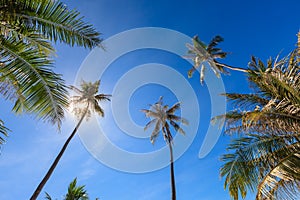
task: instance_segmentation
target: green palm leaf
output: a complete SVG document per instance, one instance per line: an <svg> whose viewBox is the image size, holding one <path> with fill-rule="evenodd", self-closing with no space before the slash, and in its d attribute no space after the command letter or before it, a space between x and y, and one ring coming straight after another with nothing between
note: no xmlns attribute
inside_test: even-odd
<svg viewBox="0 0 300 200"><path fill-rule="evenodd" d="M221 159L224 163L221 169L221 176L225 176L225 181L224 186L228 189L231 196L236 200L240 197L245 198L248 190L257 193L256 200L275 199L297 199L299 193L300 177L300 113L300 90L299 86L300 80L300 75L299 64L296 59L296 51L293 51L290 55L281 59L276 58L275 60L269 59L265 65L261 60L252 57L250 64L248 78L251 85L255 92L254 94L224 94L238 109L230 111L223 115L215 117L213 120L226 120L226 133L241 133L241 137L232 141L227 148L230 153L223 155Z"/></svg>
<svg viewBox="0 0 300 200"><path fill-rule="evenodd" d="M48 119L53 123L57 123L59 127L64 113L64 108L68 106L67 93L64 82L60 75L53 72L51 68L52 62L43 52L33 46L27 46L22 41L18 42L14 39L11 38L7 39L0 36L1 43L0 46L0 56L8 59L6 65L0 68L0 73L2 78L8 77L15 87L16 93L19 99L25 98L25 101L17 100L14 109L17 113L24 111L36 113L39 118Z"/></svg>
<svg viewBox="0 0 300 200"><path fill-rule="evenodd" d="M63 42L68 44L72 46L76 45L85 47L90 48L94 47L100 44L99 34L91 25L84 22L80 16L80 12L73 10L69 10L66 5L59 1L45 0L37 0L33 1L25 0L15 0L13 1L3 1L0 3L2 15L3 20L5 20L11 23L15 22L19 22L20 26L24 26L28 28L34 28L39 33L44 35L51 40Z"/></svg>
<svg viewBox="0 0 300 200"><path fill-rule="evenodd" d="M0 133L1 134L6 137L8 136L8 133L9 129L8 128L4 126L4 123L1 119L0 122ZM0 134L0 140L0 144L2 144L6 141L5 140Z"/></svg>

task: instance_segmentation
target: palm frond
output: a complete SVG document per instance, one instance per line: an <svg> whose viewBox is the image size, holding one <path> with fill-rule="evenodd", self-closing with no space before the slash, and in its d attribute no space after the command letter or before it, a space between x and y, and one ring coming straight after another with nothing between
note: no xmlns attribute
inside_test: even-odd
<svg viewBox="0 0 300 200"><path fill-rule="evenodd" d="M5 38L12 38L18 42L22 42L29 45L37 47L40 51L44 52L47 55L54 55L55 51L55 50L51 44L47 39L42 33L37 33L36 29L35 28L27 27L23 26L25 25L13 23L15 24L4 22L2 18L2 23L0 23L0 30L2 34Z"/></svg>
<svg viewBox="0 0 300 200"><path fill-rule="evenodd" d="M185 135L185 131L175 122L171 120L170 123L175 129L177 133L178 132L184 135Z"/></svg>
<svg viewBox="0 0 300 200"><path fill-rule="evenodd" d="M289 185L293 187L291 188L286 188L286 194L288 191L289 197L296 196L297 196L297 192L299 192L299 187L298 189L296 182L300 183L300 157L299 152L295 152L297 153L292 153L287 155L278 162L263 178L258 186L256 199L269 198L273 198L275 194L273 188L276 187L278 188L276 190L280 189L278 187L278 183L281 182L281 187L285 187L286 186L282 183L289 182L294 182L296 183ZM298 151L299 149L299 143L298 146Z"/></svg>
<svg viewBox="0 0 300 200"><path fill-rule="evenodd" d="M111 101L111 99L109 99L113 96L112 95L102 94L97 94L99 95L95 95L95 99L98 101L103 101L104 100Z"/></svg>
<svg viewBox="0 0 300 200"><path fill-rule="evenodd" d="M92 105L94 106L94 109L93 110L102 117L104 117L104 111L99 105L96 99L95 101Z"/></svg>
<svg viewBox="0 0 300 200"><path fill-rule="evenodd" d="M3 136L8 137L8 133L10 130L6 127L5 126L3 121L1 119L0 122L0 134L4 135L2 136L0 136L0 145L4 143L5 141L4 137Z"/></svg>
<svg viewBox="0 0 300 200"><path fill-rule="evenodd" d="M56 123L60 128L61 120L64 115L64 108L68 106L68 101L66 87L61 75L54 73L51 68L52 62L45 54L34 47L26 46L23 42L18 42L13 39L7 39L0 37L1 42L0 47L0 53L1 57L6 58L6 65L0 69L0 74L4 77L9 78L16 88L16 93L21 95L18 96L26 98L17 100L14 109L18 113L23 111L20 109L27 109L24 111L36 113L38 117Z"/></svg>
<svg viewBox="0 0 300 200"><path fill-rule="evenodd" d="M178 110L179 108L180 110L180 102L178 102L174 104L171 108L167 110L167 114L170 114L168 115L173 114L174 114L174 112Z"/></svg>
<svg viewBox="0 0 300 200"><path fill-rule="evenodd" d="M229 103L233 103L233 105L237 107L242 107L243 109L252 108L254 104L256 106L253 107L259 106L265 106L269 101L269 100L264 98L257 94L243 94L231 93L227 93L225 94L221 94L223 95L231 102Z"/></svg>
<svg viewBox="0 0 300 200"><path fill-rule="evenodd" d="M146 115L146 117L159 117L158 113L154 112L155 111L145 109L141 109L140 111L145 113Z"/></svg>
<svg viewBox="0 0 300 200"><path fill-rule="evenodd" d="M161 127L162 125L160 120L156 120L156 124L154 129L150 137L150 140L152 144L154 144L159 134L159 132L161 129Z"/></svg>
<svg viewBox="0 0 300 200"><path fill-rule="evenodd" d="M77 186L77 179L75 178L70 184L68 188L68 191L65 197L65 200L73 200L75 199L86 200L90 199L88 197L87 191L83 188L85 188L84 184L83 186Z"/></svg>
<svg viewBox="0 0 300 200"><path fill-rule="evenodd" d="M144 130L145 131L152 126L157 123L158 120L157 119L153 119L151 120L145 125Z"/></svg>
<svg viewBox="0 0 300 200"><path fill-rule="evenodd" d="M83 93L83 91L76 87L72 85L70 85L69 88L70 89L72 90L78 94L82 95Z"/></svg>
<svg viewBox="0 0 300 200"><path fill-rule="evenodd" d="M46 192L45 191L46 196L45 199L50 200L52 200L51 196Z"/></svg>
<svg viewBox="0 0 300 200"><path fill-rule="evenodd" d="M221 159L225 162L221 169L221 176L226 176L225 187L230 187L240 184L243 182L244 186L246 186L253 191L257 188L256 187L263 177L266 177L268 173L272 172L280 162L276 161L295 154L295 152L299 151L299 143L295 143L295 137L299 137L299 134L289 135L268 136L262 135L253 134L249 134L233 141L229 144L228 150L234 150L234 154L227 154L223 155ZM245 193L246 187L241 188L236 188L236 190L230 191L232 196L238 196L238 192ZM294 170L300 170L299 165L294 165ZM277 176L277 178L272 180L276 180L283 177ZM267 181L271 179L266 178ZM275 173L271 174L275 176ZM264 173L267 171L267 174Z"/></svg>
<svg viewBox="0 0 300 200"><path fill-rule="evenodd" d="M188 125L189 124L188 120L185 120L187 119L174 115L170 115L169 113L168 118L168 119L173 121L183 123L181 124Z"/></svg>
<svg viewBox="0 0 300 200"><path fill-rule="evenodd" d="M89 24L84 22L78 11L74 10L69 10L66 5L59 1L46 0L44 1L19 1L13 1L12 3L5 1L4 6L6 7L2 7L2 14L3 19L11 23L18 21L21 25L30 28L35 28L37 32L43 34L48 38L54 41L58 41L63 42L72 46L76 45L85 47L90 48L100 45L101 39L99 39L99 33Z"/></svg>
<svg viewBox="0 0 300 200"><path fill-rule="evenodd" d="M172 144L173 142L173 137L170 130L170 127L167 121L166 120L164 127L163 126L164 130L163 128L164 137L167 143L168 144Z"/></svg>

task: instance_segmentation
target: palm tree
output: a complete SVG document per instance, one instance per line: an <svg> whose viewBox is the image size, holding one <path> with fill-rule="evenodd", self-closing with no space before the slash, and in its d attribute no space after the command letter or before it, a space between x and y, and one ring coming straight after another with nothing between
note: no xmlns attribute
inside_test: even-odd
<svg viewBox="0 0 300 200"><path fill-rule="evenodd" d="M73 104L73 111L75 115L79 118L79 120L76 126L71 134L68 138L46 174L34 192L30 199L31 200L35 200L38 196L41 191L53 172L62 156L71 140L74 136L79 128L84 118L88 118L91 114L91 112L95 112L104 118L104 110L100 107L99 102L105 100L110 100L110 95L102 94L98 94L98 89L100 85L100 81L97 81L94 83L82 81L80 90L74 86L69 87L80 95L71 97L71 104Z"/></svg>
<svg viewBox="0 0 300 200"><path fill-rule="evenodd" d="M63 200L89 200L88 194L86 190L85 191L85 186L77 186L77 179L75 178L69 185L67 194L65 196ZM44 197L48 200L52 200L51 196L47 193L46 192L46 197Z"/></svg>
<svg viewBox="0 0 300 200"><path fill-rule="evenodd" d="M188 51L188 55L183 57L190 59L194 62L194 66L188 71L188 76L190 79L197 68L201 67L200 72L200 80L201 84L203 83L205 76L206 64L208 64L211 68L217 77L221 77L220 76L221 73L228 74L228 73L224 68L230 69L231 70L235 70L243 72L248 72L246 69L234 67L228 65L217 61L217 59L221 59L226 57L228 53L227 52L223 52L221 49L216 47L219 43L223 41L223 38L220 36L215 36L212 40L208 45L199 40L198 35L194 36L192 40L193 44L186 44L186 45L189 50Z"/></svg>
<svg viewBox="0 0 300 200"><path fill-rule="evenodd" d="M51 42L60 42L65 43L71 46L75 45L90 48L100 45L99 33L90 25L84 22L78 11L74 10L69 10L66 5L58 0L0 0L0 7L0 93L6 98L14 101L13 112L20 113L24 111L31 113L35 113L37 117L56 124L60 127L62 119L64 115L64 110L68 105L67 91L65 83L61 75L53 72L53 57L55 50Z"/></svg>
<svg viewBox="0 0 300 200"><path fill-rule="evenodd" d="M225 162L221 169L221 176L225 177L225 188L229 188L230 196L237 200L240 194L243 199L247 194L248 190L256 192L256 200L277 199L298 199L300 191L300 65L299 58L300 54L295 50L288 56L282 59L268 60L266 65L260 60L253 57L249 66L248 77L251 87L255 89L255 93L251 94L226 94L227 98L236 105L239 109L230 111L224 115L216 117L215 119L225 119L227 127L226 132L243 134L240 138L234 139L228 147L230 153L223 155L221 159Z"/></svg>
<svg viewBox="0 0 300 200"><path fill-rule="evenodd" d="M149 110L145 109L140 110L145 113L146 117L153 118L150 122L145 125L144 130L146 130L150 127L155 124L155 127L151 135L150 140L152 144L154 144L160 132L162 132L165 141L169 148L170 154L170 167L171 187L171 198L172 200L176 200L176 196L175 177L174 173L173 152L173 137L170 130L170 124L178 132L184 135L185 133L184 131L177 122L180 122L186 125L188 124L187 120L178 116L177 117L174 113L180 108L180 104L179 102L175 104L170 108L166 105L163 105L162 97L160 97L159 101L154 104L155 105L150 105L150 109Z"/></svg>

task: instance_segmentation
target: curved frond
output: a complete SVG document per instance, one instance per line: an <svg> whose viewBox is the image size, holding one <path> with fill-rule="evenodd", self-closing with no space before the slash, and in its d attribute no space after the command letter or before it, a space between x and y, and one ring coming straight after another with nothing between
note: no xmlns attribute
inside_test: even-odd
<svg viewBox="0 0 300 200"><path fill-rule="evenodd" d="M157 123L158 120L154 118L154 119L151 120L145 125L144 130L145 131L152 126Z"/></svg>
<svg viewBox="0 0 300 200"><path fill-rule="evenodd" d="M188 125L189 124L188 120L185 119L181 117L174 115L170 115L169 113L168 118L168 119L173 121L183 123L184 125Z"/></svg>
<svg viewBox="0 0 300 200"><path fill-rule="evenodd" d="M19 22L20 26L24 26L27 28L33 28L39 33L44 35L48 38L54 41L58 41L63 42L72 46L76 45L83 46L88 48L92 48L100 44L101 40L99 37L100 33L95 30L92 25L84 22L78 11L74 10L69 10L66 5L59 1L46 0L42 1L39 0L35 1L31 1L27 0L25 1L17 0L15 1L3 1L1 10L2 14L2 19L10 23Z"/></svg>
<svg viewBox="0 0 300 200"><path fill-rule="evenodd" d="M111 101L111 99L110 99L112 95L102 94L97 94L99 95L95 95L95 99L98 101L101 101L106 100L107 101Z"/></svg>
<svg viewBox="0 0 300 200"><path fill-rule="evenodd" d="M7 137L8 135L9 129L8 128L4 126L4 123L1 119L0 121L0 134L4 135L2 136L0 136L0 145L4 143L5 142L5 138L4 140L3 136Z"/></svg>
<svg viewBox="0 0 300 200"><path fill-rule="evenodd" d="M152 144L154 144L159 134L159 132L161 129L162 124L160 120L156 120L155 128L154 129L150 137L150 140Z"/></svg>
<svg viewBox="0 0 300 200"><path fill-rule="evenodd" d="M180 102L178 102L174 104L171 108L166 111L168 115L169 114L174 114L176 110L177 111L179 108L180 110Z"/></svg>
<svg viewBox="0 0 300 200"><path fill-rule="evenodd" d="M158 119L159 115L159 114L151 110L143 109L140 110L140 111L145 113L146 117L157 117Z"/></svg>
<svg viewBox="0 0 300 200"><path fill-rule="evenodd" d="M45 199L50 200L52 200L51 196L46 192L45 191L46 197L45 195Z"/></svg>
<svg viewBox="0 0 300 200"><path fill-rule="evenodd" d="M89 198L86 190L83 188L85 188L84 184L83 186L77 186L77 179L75 178L70 184L68 188L68 191L65 197L65 200L72 200L76 199L81 200L88 200Z"/></svg>
<svg viewBox="0 0 300 200"><path fill-rule="evenodd" d="M185 131L175 122L171 120L170 123L175 129L177 133L178 132L184 135L185 135Z"/></svg>
<svg viewBox="0 0 300 200"><path fill-rule="evenodd" d="M47 120L49 120L53 123L57 123L59 128L64 114L64 108L67 108L68 102L67 93L65 84L60 74L56 74L51 70L52 61L48 59L47 55L41 52L36 47L26 46L23 42L18 42L13 39L7 39L0 37L1 42L0 47L0 53L1 57L6 58L5 66L1 67L0 72L1 76L11 79L9 81L13 84L19 97L26 99L18 99L14 108L14 111L18 112L22 112L23 109L28 112L37 113L37 117Z"/></svg>
<svg viewBox="0 0 300 200"><path fill-rule="evenodd" d="M104 117L104 110L99 106L98 101L95 100L94 104L93 105L94 109L93 110L102 117Z"/></svg>
<svg viewBox="0 0 300 200"><path fill-rule="evenodd" d="M270 182L271 180L275 181L284 180L299 180L299 173L298 177L293 175L284 177L281 175L288 174L281 170L276 170L277 166L284 165L282 161L284 158L293 156L300 148L299 143L295 142L295 138L299 137L299 134L291 135L265 136L255 134L251 134L232 141L227 150L233 150L233 153L223 155L221 159L225 162L221 169L221 176L226 176L225 183L225 188L228 187L230 191L231 196L237 197L239 193L246 193L247 188L253 191L255 190L257 185L263 184L264 178ZM297 165L297 162L293 164L293 169L296 174L300 170L299 165ZM268 174L274 177L268 178ZM236 187L239 185L245 185L242 187ZM281 172L278 174L274 173L276 172ZM286 172L292 170L285 170ZM232 188L236 188L233 191Z"/></svg>

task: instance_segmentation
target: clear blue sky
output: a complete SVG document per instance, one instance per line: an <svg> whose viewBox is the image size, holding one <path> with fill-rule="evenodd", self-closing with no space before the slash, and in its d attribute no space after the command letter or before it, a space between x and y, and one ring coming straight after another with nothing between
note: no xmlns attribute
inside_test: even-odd
<svg viewBox="0 0 300 200"><path fill-rule="evenodd" d="M232 0L198 1L118 0L82 0L72 1L63 1L71 8L77 9L85 16L85 20L93 24L102 34L102 38L106 39L120 32L139 27L162 27L178 31L191 37L197 34L203 41L209 42L213 36L218 34L224 37L225 41L221 44L223 50L231 52L225 62L234 66L246 67L252 54L265 60L271 56L275 57L283 49L283 55L288 53L294 46L296 42L296 34L300 27L300 2L294 0L282 1L276 0L254 1L244 1ZM32 116L25 115L17 116L11 113L12 103L0 99L1 118L12 131L6 143L1 149L0 162L0 200L24 200L28 199L47 170L74 126L74 122L67 118L64 123L60 133L51 125L37 120ZM98 197L102 200L161 200L170 199L169 168L167 167L153 172L136 174L117 171L102 164L92 157L81 142L77 135L73 140L48 183L41 194L39 199L44 199L45 190L54 198L62 199L62 195L66 192L68 184L77 176L80 185L85 185L92 200ZM195 74L189 81L197 95L201 112L200 127L192 144L188 149L175 163L176 184L178 200L209 200L230 199L227 191L223 190L223 181L219 176L219 169L222 164L219 160L220 155L225 153L226 144L230 140L229 136L222 135L213 149L205 158L199 159L198 153L209 125L210 107L209 95L206 87L199 84L199 75ZM190 67L186 61L177 56L171 55L167 52L151 50L142 50L125 55L114 62L102 79L101 92L106 93L112 93L114 83L121 77L123 73L138 65L149 63L161 63L172 67L184 76ZM148 121L138 110L157 100L160 95L164 95L166 103L171 104L177 101L169 90L155 85L148 85L141 88L134 93L130 101L129 110L133 120L140 125L144 125ZM150 152L163 146L162 137L153 147L148 139L137 139L126 136L114 124L109 104L104 104L108 116L102 122L106 124L109 139L120 147L132 152ZM68 84L72 84L75 80L77 71L90 51L79 48L71 48L61 44L57 45L56 72L62 73ZM245 75L233 71L230 76L222 76L227 92L249 92ZM247 199L254 199L250 195Z"/></svg>

